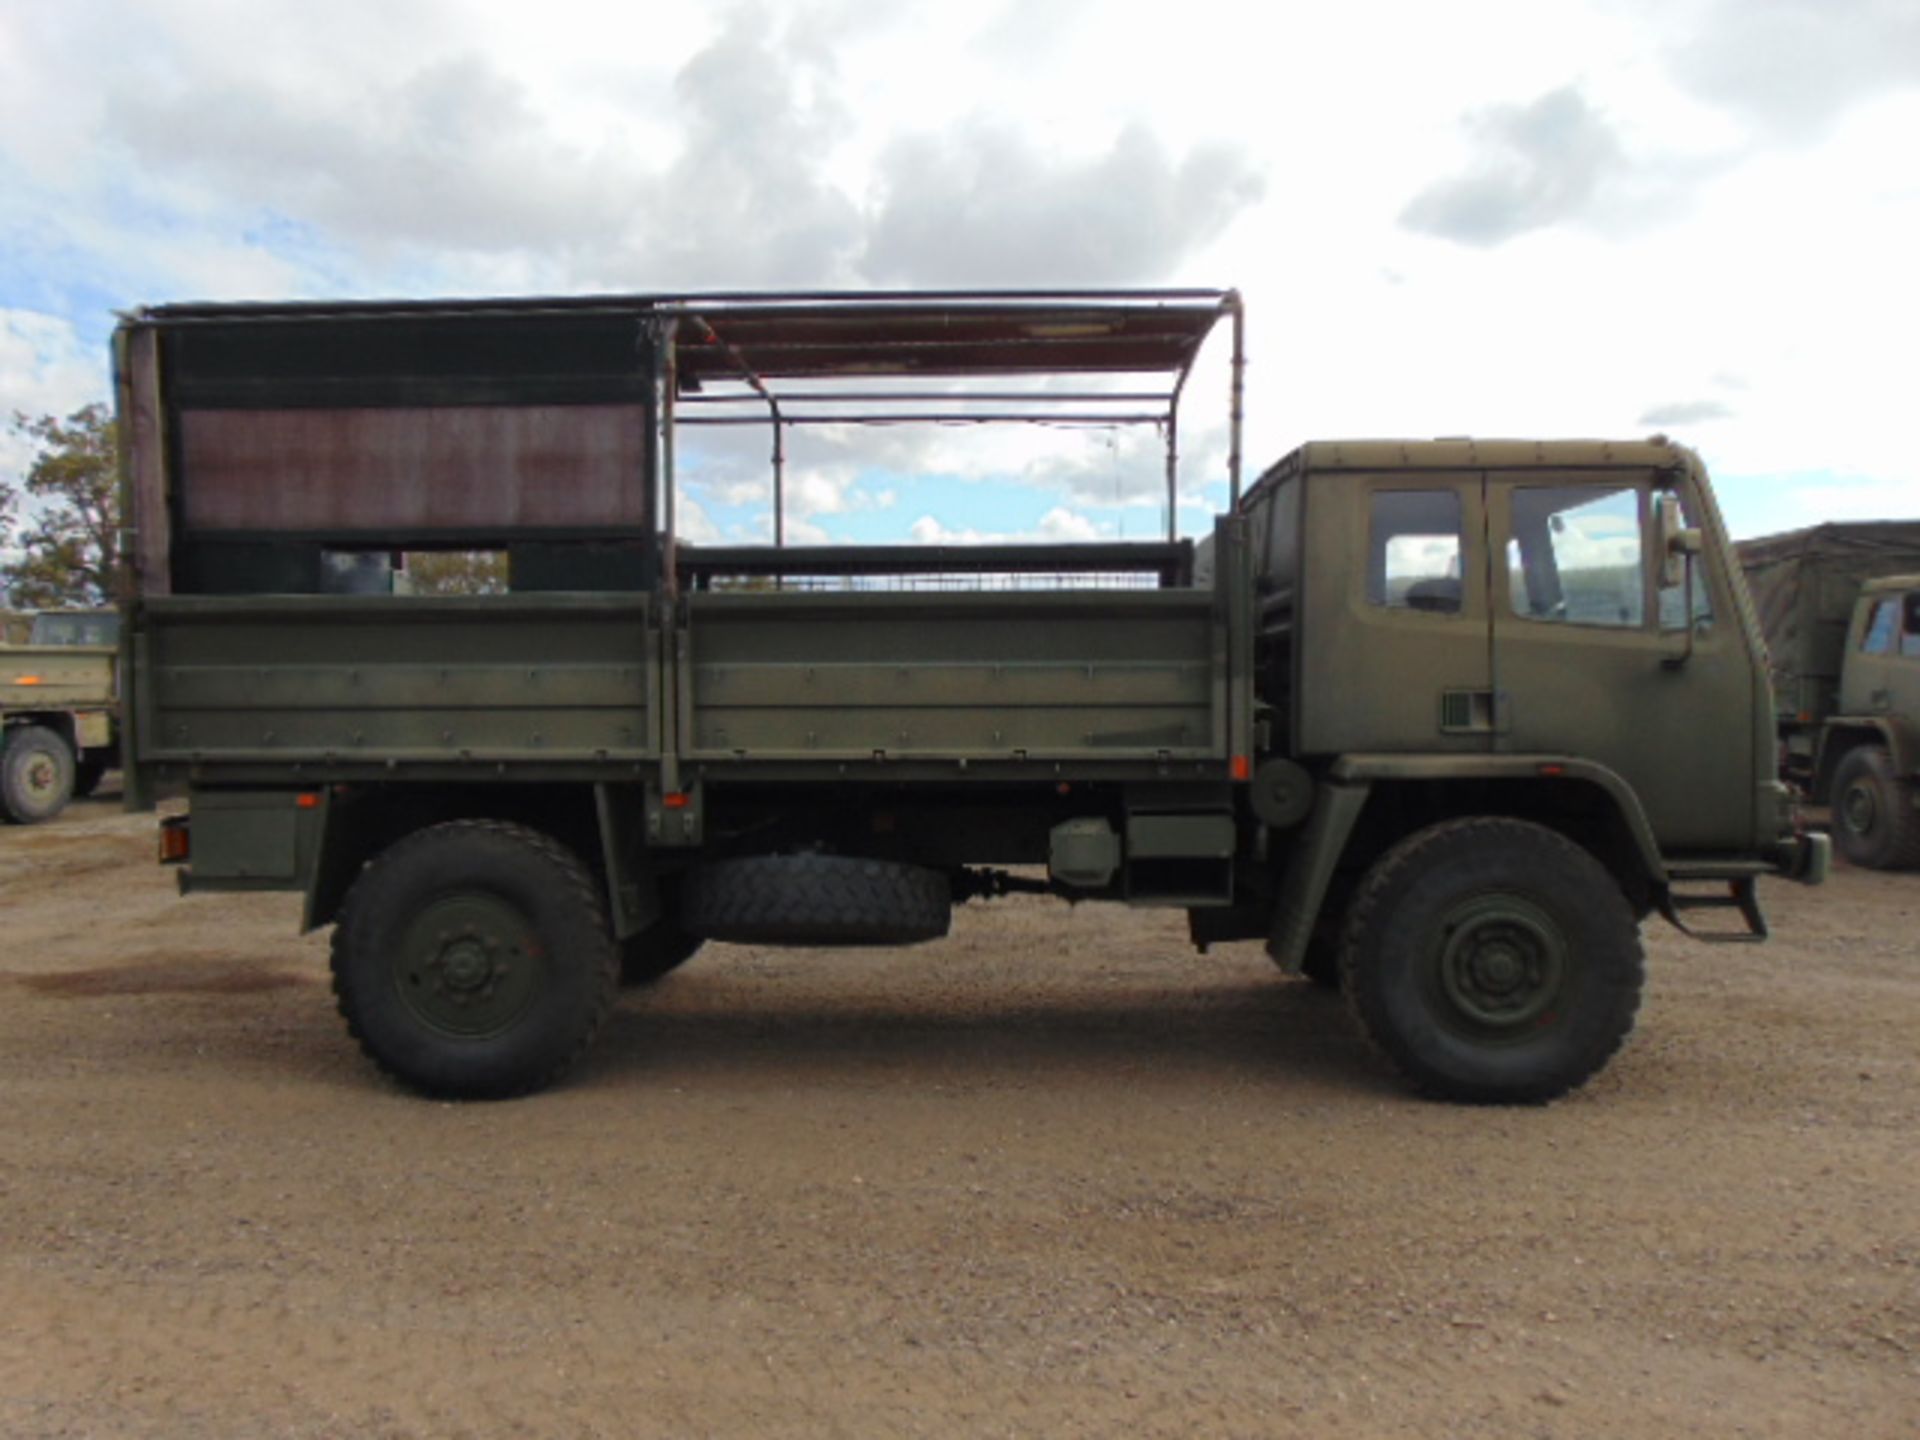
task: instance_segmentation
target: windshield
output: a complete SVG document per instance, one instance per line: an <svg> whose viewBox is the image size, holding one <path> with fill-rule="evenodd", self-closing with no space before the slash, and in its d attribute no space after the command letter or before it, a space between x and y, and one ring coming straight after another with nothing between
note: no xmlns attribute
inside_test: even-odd
<svg viewBox="0 0 1920 1440"><path fill-rule="evenodd" d="M117 612L106 611L94 613L54 613L35 616L29 642L36 645L113 647L117 645L120 618Z"/></svg>

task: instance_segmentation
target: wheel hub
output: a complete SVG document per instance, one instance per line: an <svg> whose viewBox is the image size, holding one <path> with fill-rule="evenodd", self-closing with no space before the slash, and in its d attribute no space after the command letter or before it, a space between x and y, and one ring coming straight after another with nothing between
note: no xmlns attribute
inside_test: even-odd
<svg viewBox="0 0 1920 1440"><path fill-rule="evenodd" d="M1526 963L1512 948L1501 942L1495 941L1472 959L1474 981L1481 990L1493 993L1508 993L1515 989L1526 976Z"/></svg>
<svg viewBox="0 0 1920 1440"><path fill-rule="evenodd" d="M1849 788L1843 798L1842 813L1846 824L1853 833L1864 836L1871 833L1877 820L1877 800L1871 788L1864 785L1854 785Z"/></svg>
<svg viewBox="0 0 1920 1440"><path fill-rule="evenodd" d="M395 982L401 998L418 1019L435 1030L465 1038L481 1038L503 1032L527 1010L539 988L538 950L525 917L509 903L489 895L454 896L429 906L407 930L396 955Z"/></svg>
<svg viewBox="0 0 1920 1440"><path fill-rule="evenodd" d="M483 990L494 979L496 967L495 954L498 947L480 936L470 934L443 942L441 951L430 963L439 973L439 983L444 994L466 994Z"/></svg>
<svg viewBox="0 0 1920 1440"><path fill-rule="evenodd" d="M40 754L26 768L25 777L27 788L37 795L46 795L52 793L56 786L57 776L56 767L50 758Z"/></svg>
<svg viewBox="0 0 1920 1440"><path fill-rule="evenodd" d="M1570 951L1555 921L1539 906L1518 896L1495 896L1469 901L1454 912L1443 927L1436 960L1438 986L1456 1020L1471 1030L1513 1032L1534 1028L1553 1019L1570 970Z"/></svg>

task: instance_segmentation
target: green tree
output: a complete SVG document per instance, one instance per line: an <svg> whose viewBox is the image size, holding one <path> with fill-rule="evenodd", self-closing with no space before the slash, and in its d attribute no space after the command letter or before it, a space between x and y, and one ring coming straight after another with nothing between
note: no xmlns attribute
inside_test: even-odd
<svg viewBox="0 0 1920 1440"><path fill-rule="evenodd" d="M421 595L503 594L508 588L507 555L498 551L441 551L437 552L410 552L406 559L406 569L413 593Z"/></svg>
<svg viewBox="0 0 1920 1440"><path fill-rule="evenodd" d="M17 489L4 478L0 478L0 562L4 562L9 550L17 501ZM0 643L13 643L11 616L5 614L8 598L4 574L0 572L0 615L5 617L4 627L0 627Z"/></svg>
<svg viewBox="0 0 1920 1440"><path fill-rule="evenodd" d="M16 605L25 608L93 607L112 603L117 595L119 567L119 506L116 426L106 406L95 402L65 417L14 415L13 429L34 443L38 450L25 478L26 516L11 538L21 557L0 566L0 581ZM0 498L0 512L12 497Z"/></svg>

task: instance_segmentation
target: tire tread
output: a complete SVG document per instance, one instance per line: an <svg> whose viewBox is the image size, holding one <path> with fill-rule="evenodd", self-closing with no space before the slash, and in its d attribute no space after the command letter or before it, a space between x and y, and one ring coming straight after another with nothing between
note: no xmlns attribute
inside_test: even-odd
<svg viewBox="0 0 1920 1440"><path fill-rule="evenodd" d="M687 879L682 924L692 933L735 943L777 943L811 945L893 945L914 943L946 935L951 923L951 890L946 876L939 871L893 862L819 854L750 857L711 863L694 870Z"/></svg>

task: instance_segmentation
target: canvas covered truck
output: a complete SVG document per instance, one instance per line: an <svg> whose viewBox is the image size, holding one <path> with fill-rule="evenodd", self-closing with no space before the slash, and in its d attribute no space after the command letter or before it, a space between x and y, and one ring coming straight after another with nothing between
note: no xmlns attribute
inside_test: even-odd
<svg viewBox="0 0 1920 1440"><path fill-rule="evenodd" d="M1830 828L1839 849L1851 862L1873 868L1920 868L1920 521L1836 522L1740 543L1738 548L1769 648L1776 705L1781 769L1784 777L1830 810Z"/></svg>
<svg viewBox="0 0 1920 1440"><path fill-rule="evenodd" d="M1194 944L1263 939L1281 969L1342 986L1364 1032L1416 1088L1461 1101L1540 1101L1581 1084L1631 1030L1643 982L1639 923L1654 912L1721 938L1761 937L1760 877L1823 875L1825 838L1800 835L1773 766L1773 712L1758 627L1703 469L1665 441L1314 443L1241 486L1242 316L1231 291L667 296L388 305L168 306L129 315L116 336L132 577L128 622L128 805L184 785L190 809L162 821L161 850L186 891L296 891L308 927L333 926L332 981L347 1027L378 1066L428 1094L503 1097L551 1083L587 1048L621 982L657 980L712 940L774 945L904 945L944 935L955 904L1020 891L1185 911ZM811 426L1030 422L1152 426L1166 438L1167 539L1079 546L789 547L782 542L787 441ZM676 539L676 457L699 427L751 422L770 431L774 545L701 549ZM1215 327L1228 333L1227 510L1197 543L1174 535L1182 395ZM503 559L498 593L427 596L402 578L424 553Z"/></svg>
<svg viewBox="0 0 1920 1440"><path fill-rule="evenodd" d="M116 664L119 615L112 611L46 611L33 616L25 645L0 645L0 818L19 824L37 823L58 815L72 798L89 796L107 771L118 763L119 746Z"/></svg>

